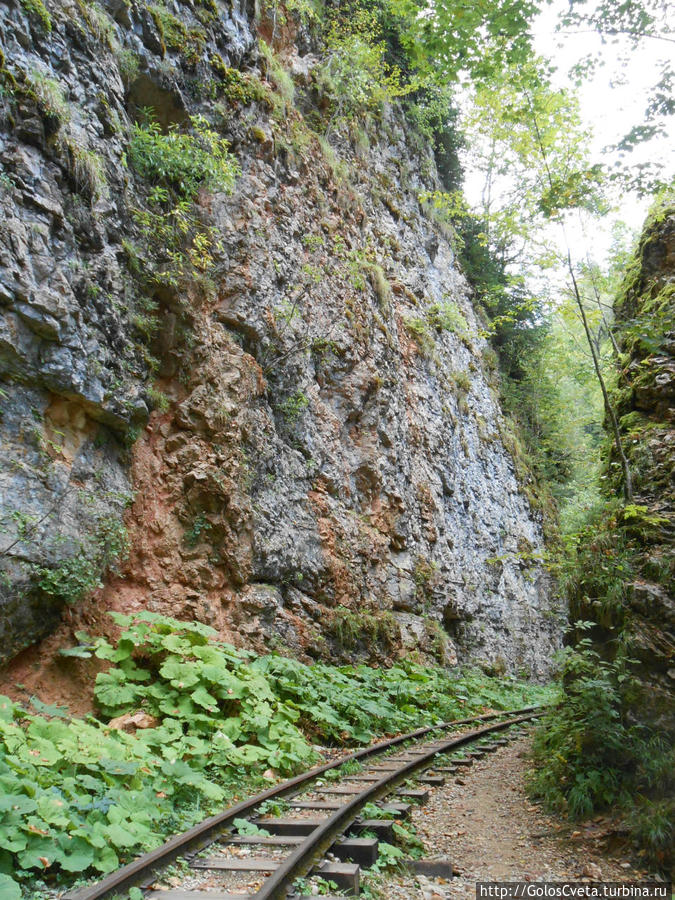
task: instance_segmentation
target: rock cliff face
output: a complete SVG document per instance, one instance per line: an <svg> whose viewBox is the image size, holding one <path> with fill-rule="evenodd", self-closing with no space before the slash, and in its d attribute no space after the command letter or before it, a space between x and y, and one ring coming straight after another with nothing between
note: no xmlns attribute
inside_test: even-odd
<svg viewBox="0 0 675 900"><path fill-rule="evenodd" d="M415 650L447 661L476 659L505 670L545 674L559 640L559 613L539 558L543 548L541 517L516 474L508 428L500 412L491 357L453 252L453 235L423 199L439 186L433 154L394 106L361 130L314 133L321 100L314 74L319 61L287 24L276 54L257 43L271 28L244 3L144 3L14 0L0 9L2 68L0 311L2 558L1 646L6 659L55 629L66 605L56 644L70 646L76 626L101 627L104 610L148 609L212 624L235 643L317 657L341 652L380 658ZM190 134L197 150L210 141L200 114L229 141L241 171L230 194L216 187L178 202L157 194L130 151L134 123L149 106L162 132Z"/></svg>
<svg viewBox="0 0 675 900"><path fill-rule="evenodd" d="M625 523L626 529L642 550L624 614L622 636L630 656L638 661L639 692L628 700L633 716L652 723L671 736L675 731L675 493L675 223L675 206L658 211L646 224L623 294L615 306L625 358L617 396L623 432L633 476L637 513Z"/></svg>
<svg viewBox="0 0 675 900"><path fill-rule="evenodd" d="M623 686L623 711L628 721L642 723L670 739L674 730L675 686L675 497L673 477L675 470L675 334L674 329L675 209L671 206L654 213L647 222L615 307L618 343L622 351L620 379L613 397L633 482L634 498L624 508L610 510L590 549L595 555L570 596L570 621L592 622L595 645L610 660L623 652L631 662L630 671L636 676ZM623 475L614 447L608 463L608 478L619 497L623 491Z"/></svg>

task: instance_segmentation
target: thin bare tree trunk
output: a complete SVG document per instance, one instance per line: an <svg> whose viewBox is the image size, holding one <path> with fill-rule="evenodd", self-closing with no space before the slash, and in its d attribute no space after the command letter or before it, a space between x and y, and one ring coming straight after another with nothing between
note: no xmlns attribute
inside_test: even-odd
<svg viewBox="0 0 675 900"><path fill-rule="evenodd" d="M570 251L563 223L563 233L567 250L567 266L571 279L575 298L591 353L595 371L602 393L606 412L611 424L615 446L620 459L624 481L624 494L626 502L630 503L633 499L632 478L628 461L624 451L617 419L611 403L601 368L596 348L587 318L579 288L572 263ZM550 187L553 188L553 180L541 134L531 99L528 95L528 101L539 147Z"/></svg>
<svg viewBox="0 0 675 900"><path fill-rule="evenodd" d="M621 463L624 480L624 491L626 502L631 503L633 499L632 477L629 464L624 452L617 418L610 401L604 378L602 374L596 349L592 336L583 304L571 259L569 248L567 254L567 264L572 282L575 297L591 352L595 371L602 391L605 409L611 423L615 444Z"/></svg>

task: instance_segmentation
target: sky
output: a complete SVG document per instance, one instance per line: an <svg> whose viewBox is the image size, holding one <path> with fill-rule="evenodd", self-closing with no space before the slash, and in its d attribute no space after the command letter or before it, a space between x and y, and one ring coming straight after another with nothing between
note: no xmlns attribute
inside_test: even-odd
<svg viewBox="0 0 675 900"><path fill-rule="evenodd" d="M585 56L592 55L602 62L594 76L586 80L578 90L581 114L584 124L591 127L593 134L590 148L592 161L610 166L619 160L617 152L607 149L643 120L649 90L656 82L659 74L658 61L673 53L673 44L649 39L635 49L623 37L604 42L596 33L562 32L557 29L559 17L569 6L568 0L554 0L542 12L534 24L534 42L537 53L552 60L557 69L552 81L555 87L571 87L573 83L569 73L572 66ZM616 210L600 224L593 227L593 257L599 261L606 260L612 241L612 227L615 222L623 221L638 233L650 207L650 200L633 194L615 195ZM627 162L656 161L663 173L672 179L675 172L675 121L671 121L668 135L651 141L628 156ZM469 168L466 173L465 189L470 202L478 203L482 182ZM582 235L568 232L573 257L582 258L588 253L587 239Z"/></svg>

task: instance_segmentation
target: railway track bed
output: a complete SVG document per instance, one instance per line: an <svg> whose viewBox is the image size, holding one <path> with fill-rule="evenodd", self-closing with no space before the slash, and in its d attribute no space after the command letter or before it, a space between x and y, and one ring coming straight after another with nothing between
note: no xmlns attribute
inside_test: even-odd
<svg viewBox="0 0 675 900"><path fill-rule="evenodd" d="M369 747L286 781L209 819L103 879L100 883L65 895L64 900L98 900L123 895L132 887L141 889L144 900L282 900L290 900L320 884L322 896L359 896L361 874L377 862L381 843L395 844L398 831L414 806L426 803L430 791L445 784L446 778L460 776L478 758L498 750L528 722L542 714L540 709L529 708L508 713L490 714L427 728ZM409 865L424 875L452 877L452 866L442 860L409 860Z"/></svg>

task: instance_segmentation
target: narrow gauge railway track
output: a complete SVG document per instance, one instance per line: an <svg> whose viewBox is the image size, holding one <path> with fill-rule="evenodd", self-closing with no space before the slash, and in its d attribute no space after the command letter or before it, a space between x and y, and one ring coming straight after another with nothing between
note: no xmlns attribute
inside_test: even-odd
<svg viewBox="0 0 675 900"><path fill-rule="evenodd" d="M341 859L354 859L367 866L376 860L378 837L391 840L392 818L364 820L358 816L363 807L395 793L407 780L434 769L434 758L543 715L539 706L506 712L493 713L422 728L349 754L279 784L209 818L111 874L97 884L65 894L63 900L101 900L117 896L133 887L141 887L147 900L280 900L290 897L294 880L313 874L336 882L343 889L358 894L358 863L331 864L322 860L327 852ZM194 889L152 890L160 872L178 859L188 862L195 875L206 872L271 873L254 894ZM264 848L273 853L285 848L290 851L283 858L215 856L204 858L204 851L231 848L240 845ZM376 758L369 768L326 786L320 779L324 774L345 764ZM260 818L267 801L283 801L299 818ZM243 835L232 832L233 820L244 818L264 829L262 834ZM383 808L394 818L404 818L410 805L397 803ZM407 746L438 731L455 731L455 735ZM408 790L402 796L423 800L425 791ZM443 784L442 775L421 778L429 785ZM295 799L308 792L321 795L318 800ZM478 723L480 727L457 734L458 729ZM352 837L362 832L376 833L376 838ZM483 748L483 752L499 747L502 742ZM322 813L321 818L306 815L311 812ZM403 746L394 756L390 752Z"/></svg>

